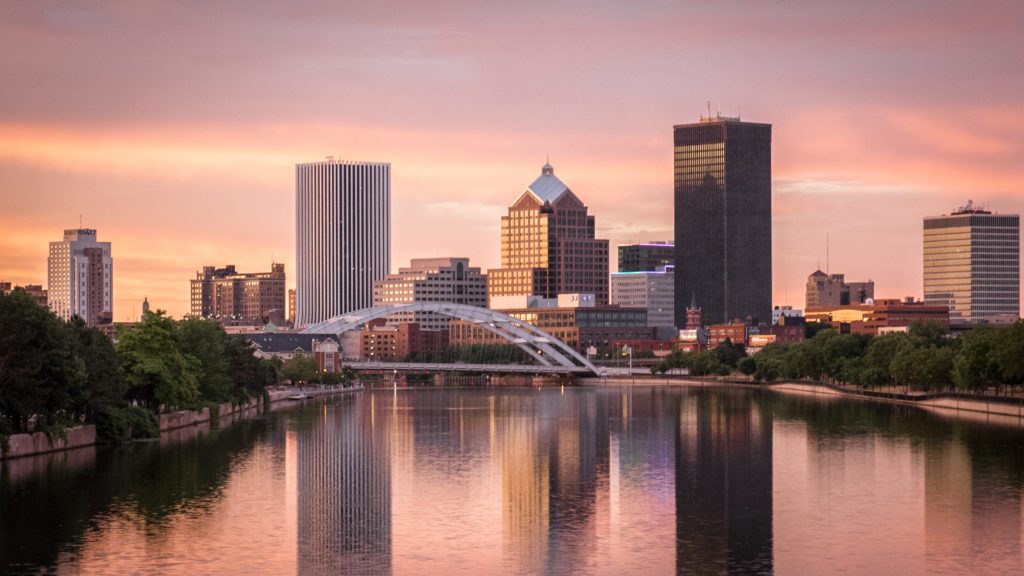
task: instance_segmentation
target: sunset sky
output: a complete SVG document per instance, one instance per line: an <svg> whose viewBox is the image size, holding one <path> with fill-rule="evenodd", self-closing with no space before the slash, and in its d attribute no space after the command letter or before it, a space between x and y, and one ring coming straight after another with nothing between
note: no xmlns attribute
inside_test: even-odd
<svg viewBox="0 0 1024 576"><path fill-rule="evenodd" d="M484 269L499 265L499 217L538 173L546 157L596 217L598 236L617 243L672 239L672 125L694 121L708 108L773 125L774 301L802 308L805 277L826 260L825 235L831 238L831 271L876 281L876 297L921 296L921 221L924 216L950 212L969 198L1003 214L1024 212L1024 2L634 1L520 2L90 2L0 1L0 280L46 285L47 246L80 221L114 246L115 321L138 315L143 297L177 317L189 311L189 280L204 265L235 264L241 271L268 271L274 259L294 273L294 164L326 157L392 163L393 270L415 257L466 256Z"/></svg>

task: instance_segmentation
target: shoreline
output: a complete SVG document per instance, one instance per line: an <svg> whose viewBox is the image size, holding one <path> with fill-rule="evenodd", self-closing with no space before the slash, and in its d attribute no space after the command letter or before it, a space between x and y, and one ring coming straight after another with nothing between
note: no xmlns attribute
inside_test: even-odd
<svg viewBox="0 0 1024 576"><path fill-rule="evenodd" d="M767 384L729 380L705 380L694 378L613 377L609 378L582 378L578 380L581 386L599 387L604 386L728 387L769 390L774 392L840 398L848 398L919 407L924 410L944 416L962 416L966 419L1024 427L1024 399L995 398L991 397L969 398L957 393L908 394L871 391L854 391L819 382L803 382L785 381Z"/></svg>
<svg viewBox="0 0 1024 576"><path fill-rule="evenodd" d="M65 437L55 436L51 437L43 432L24 433L11 435L8 440L8 450L0 449L0 462L91 447L99 445L95 425L89 424L66 429ZM158 441L170 433L197 426L211 423L214 419L208 406L198 410L188 410L157 414L160 437L137 441ZM263 396L253 398L244 404L235 405L228 403L220 404L216 420L230 422L253 413L258 414L260 407L264 404ZM301 392L309 397L314 397L353 392L364 389L343 388L338 385L323 388L315 387L299 388ZM268 406L290 400L290 396L296 393L296 388L267 391Z"/></svg>

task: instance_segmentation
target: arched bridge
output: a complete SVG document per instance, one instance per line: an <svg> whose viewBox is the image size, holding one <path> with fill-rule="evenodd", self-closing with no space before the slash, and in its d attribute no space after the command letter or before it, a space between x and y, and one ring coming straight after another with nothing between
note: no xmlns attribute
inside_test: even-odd
<svg viewBox="0 0 1024 576"><path fill-rule="evenodd" d="M430 312L449 317L469 321L517 346L540 364L538 372L579 373L598 374L598 369L574 349L535 326L502 313L469 305L440 302L413 302L409 303L372 307L347 313L307 327L301 332L305 334L320 334L337 336L348 331L358 329L367 322L405 312ZM506 367L492 366L491 370L521 372L526 370L524 366ZM436 369L467 369L462 365L443 365L431 365ZM429 365L417 364L421 368Z"/></svg>

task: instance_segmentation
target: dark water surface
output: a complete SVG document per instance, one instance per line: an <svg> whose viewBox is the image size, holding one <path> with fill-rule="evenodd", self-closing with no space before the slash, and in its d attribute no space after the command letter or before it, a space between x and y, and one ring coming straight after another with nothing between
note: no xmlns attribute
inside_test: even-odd
<svg viewBox="0 0 1024 576"><path fill-rule="evenodd" d="M370 391L323 400L210 429L187 429L156 442L115 449L88 449L3 463L0 469L0 573L145 574L675 574L1024 574L1024 433L1017 427L955 421L903 406L735 389L637 389L526 389Z"/></svg>

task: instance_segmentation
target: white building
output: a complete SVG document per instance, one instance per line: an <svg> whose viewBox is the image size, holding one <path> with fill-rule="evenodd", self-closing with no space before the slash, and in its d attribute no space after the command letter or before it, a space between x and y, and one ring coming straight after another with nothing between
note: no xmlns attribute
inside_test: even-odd
<svg viewBox="0 0 1024 576"><path fill-rule="evenodd" d="M785 306L774 306L772 313L772 325L777 325L782 317L791 318L802 318L804 315L803 310L795 309L787 305Z"/></svg>
<svg viewBox="0 0 1024 576"><path fill-rule="evenodd" d="M674 324L674 272L672 266L663 266L654 271L618 272L610 274L610 303L624 307L647 309L647 325L651 327L671 328Z"/></svg>
<svg viewBox="0 0 1024 576"><path fill-rule="evenodd" d="M111 242L97 242L95 229L66 229L62 241L49 243L48 269L48 289L47 304L54 313L66 320L78 315L90 326L109 324L113 321L112 305L113 295Z"/></svg>
<svg viewBox="0 0 1024 576"><path fill-rule="evenodd" d="M308 325L348 312L371 306L373 301L373 283L386 275L390 269L391 225L390 212L390 164L331 160L296 165L296 326Z"/></svg>
<svg viewBox="0 0 1024 576"><path fill-rule="evenodd" d="M469 267L469 258L448 257L438 258L412 259L409 267L399 268L398 274L390 274L373 284L373 306L419 302L441 302L463 304L487 308L487 276L477 267ZM389 323L416 322L424 330L447 330L450 319L444 316L427 312L410 312L396 315L390 318Z"/></svg>

